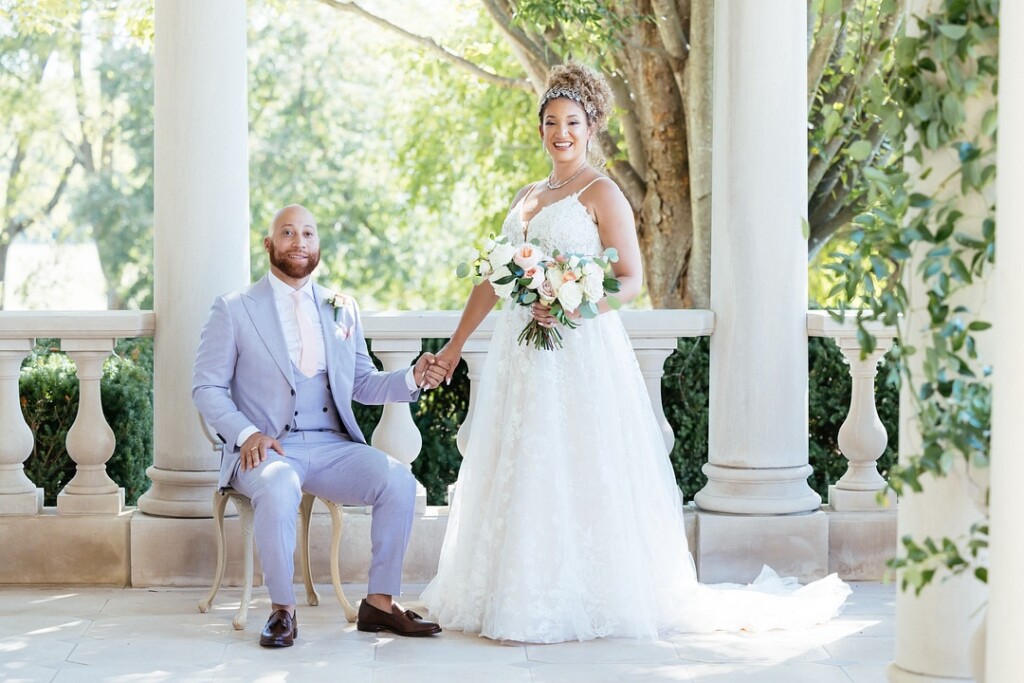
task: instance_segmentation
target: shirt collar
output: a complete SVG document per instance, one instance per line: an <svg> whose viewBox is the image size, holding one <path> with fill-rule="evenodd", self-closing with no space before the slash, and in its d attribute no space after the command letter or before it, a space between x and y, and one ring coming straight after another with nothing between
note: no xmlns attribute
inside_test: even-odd
<svg viewBox="0 0 1024 683"><path fill-rule="evenodd" d="M291 297L292 293L295 289L290 285L286 283L276 276L272 271L268 271L268 277L272 290L276 297ZM313 281L311 277L306 283L298 290L304 292L304 296L309 296L315 303L315 298L313 290Z"/></svg>

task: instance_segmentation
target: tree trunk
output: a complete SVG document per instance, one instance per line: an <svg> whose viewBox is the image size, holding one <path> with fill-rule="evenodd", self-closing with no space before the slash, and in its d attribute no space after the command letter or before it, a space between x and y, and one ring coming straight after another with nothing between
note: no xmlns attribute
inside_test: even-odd
<svg viewBox="0 0 1024 683"><path fill-rule="evenodd" d="M644 141L645 163L645 192L637 220L638 235L645 266L646 282L652 305L656 308L679 308L691 305L688 289L690 275L689 260L693 244L693 231L686 120L682 97L671 65L664 55L651 51L642 51L633 62L636 73L630 75L635 101L644 103L637 111ZM646 22L639 30L644 45L659 45L657 28Z"/></svg>

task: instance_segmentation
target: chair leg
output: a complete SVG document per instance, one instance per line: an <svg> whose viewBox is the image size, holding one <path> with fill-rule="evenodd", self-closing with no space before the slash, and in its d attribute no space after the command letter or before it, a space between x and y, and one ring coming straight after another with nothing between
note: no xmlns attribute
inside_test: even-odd
<svg viewBox="0 0 1024 683"><path fill-rule="evenodd" d="M226 560L226 554L224 528L225 509L228 497L219 491L215 491L213 501L214 520L216 529L217 557L217 566L211 590L205 598L199 601L198 608L201 613L207 612L221 586L225 570Z"/></svg>
<svg viewBox="0 0 1024 683"><path fill-rule="evenodd" d="M254 515L250 500L246 496L238 495L232 496L238 509L240 524L242 528L243 539L244 577L243 592L238 610L232 622L235 630L244 630L247 622L247 614L251 601L254 567L253 539L254 535Z"/></svg>
<svg viewBox="0 0 1024 683"><path fill-rule="evenodd" d="M319 596L315 589L312 578L309 543L312 508L316 497L308 493L303 493L300 505L300 546L299 551L301 567L306 593L307 603L311 606L317 606L319 602Z"/></svg>
<svg viewBox="0 0 1024 683"><path fill-rule="evenodd" d="M340 568L339 564L340 546L343 528L343 515L340 505L332 501L323 500L332 516L332 537L330 555L329 559L334 590L348 622L353 623L357 618L357 612L349 602L343 592L340 577Z"/></svg>

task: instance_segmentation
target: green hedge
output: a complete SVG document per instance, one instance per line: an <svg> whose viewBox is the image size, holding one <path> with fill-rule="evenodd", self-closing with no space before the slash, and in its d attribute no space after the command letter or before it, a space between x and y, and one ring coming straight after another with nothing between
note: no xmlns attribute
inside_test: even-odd
<svg viewBox="0 0 1024 683"><path fill-rule="evenodd" d="M118 442L107 468L112 478L126 489L126 500L132 504L148 486L144 471L152 461L152 339L139 339L119 343L116 356L107 361L101 386L103 410ZM27 421L36 434L35 450L26 463L27 476L46 491L47 504L53 504L57 494L74 473L74 464L66 453L64 440L77 410L78 386L71 361L42 342L22 366L21 395ZM663 384L664 412L677 437L670 457L680 487L688 501L707 481L700 469L707 460L709 339L683 339L666 363ZM841 354L831 340L814 338L809 341L809 457L814 471L809 484L824 497L846 468L846 461L837 448L838 431L848 411L851 381ZM413 418L423 437L423 450L413 465L414 473L427 489L429 504L444 504L447 486L456 479L461 459L456 446L456 433L467 411L469 384L465 363L461 362L451 384L426 393L413 408ZM884 476L895 460L898 400L898 390L884 381L888 373L884 363L876 381L878 411L890 437L890 446L878 463ZM382 407L355 405L355 416L368 437L381 417ZM438 351L445 339L425 340L424 349Z"/></svg>
<svg viewBox="0 0 1024 683"><path fill-rule="evenodd" d="M36 436L33 451L25 463L26 476L38 486L44 488L46 505L55 505L57 495L75 474L75 465L66 451L66 435L73 423L78 409L79 387L73 362L61 352L53 340L40 340L22 365L19 383L21 402L26 421ZM105 362L101 386L101 401L104 415L115 436L116 447L106 467L111 478L125 489L126 503L133 505L149 485L144 471L151 464L153 419L152 382L152 339L125 340L118 344L113 355Z"/></svg>

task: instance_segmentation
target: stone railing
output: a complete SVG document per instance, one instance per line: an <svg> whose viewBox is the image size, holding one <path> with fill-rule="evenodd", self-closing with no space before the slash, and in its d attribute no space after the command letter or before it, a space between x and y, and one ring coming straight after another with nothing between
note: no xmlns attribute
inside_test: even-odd
<svg viewBox="0 0 1024 683"><path fill-rule="evenodd" d="M57 512L72 514L116 514L123 509L124 493L107 475L106 464L114 449L114 436L101 410L99 384L104 360L109 356L117 339L154 335L155 319L153 312L0 312L0 511L0 515L31 515L40 513L43 492L25 476L24 463L31 453L34 439L21 411L18 384L20 364L30 351L36 338L57 338L76 366L80 384L80 408L67 439L68 454L77 465L77 474L58 496ZM676 348L679 337L709 336L713 329L713 313L705 310L623 311L621 315L630 336L668 447L675 440L661 407L661 380L665 360ZM455 311L364 313L364 327L372 351L387 371L407 367L421 352L423 338L446 338L456 326L460 313ZM371 444L409 464L418 456L423 442L406 403L385 406L380 422L371 437ZM459 445L463 447L472 417L475 397L472 383L478 377L494 325L494 314L488 317L463 348L471 382L469 413L459 433Z"/></svg>
<svg viewBox="0 0 1024 683"><path fill-rule="evenodd" d="M19 369L36 338L56 338L75 364L80 382L80 409L67 437L67 452L77 466L77 474L57 496L58 514L116 514L123 509L124 492L108 477L105 466L114 449L114 438L101 410L99 384L104 360L110 355L117 339L154 335L155 317L152 312L115 311L78 313L52 312L0 312L0 515L32 515L40 513L43 493L25 474L23 464L33 450L33 436L22 414L18 387ZM848 360L854 383L849 413L839 435L839 447L849 461L848 471L830 490L830 505L838 511L877 509L876 494L886 486L875 465L888 440L875 409L873 382L879 359L891 345L896 330L879 326L872 329L879 339L878 350L862 360L852 321L837 322L822 312L810 312L807 321L808 336L832 337ZM677 347L679 337L710 336L714 325L713 312L704 310L621 311L645 379L653 407L669 449L675 438L662 410L661 384L664 362ZM408 366L421 352L423 339L447 337L458 321L458 311L364 313L364 326L372 350L387 371ZM387 405L370 442L402 461L410 464L420 452L422 440L407 404ZM491 314L462 349L471 383L468 415L457 436L460 452L464 447L475 409L475 382L479 377L496 318Z"/></svg>
<svg viewBox="0 0 1024 683"><path fill-rule="evenodd" d="M19 373L21 363L30 352L36 338L58 338L63 349L75 364L79 381L79 409L66 440L68 454L76 464L76 474L57 497L57 511L63 514L118 514L124 507L124 491L107 476L106 465L115 448L114 435L103 415L100 399L100 382L104 360L112 353L116 339L153 336L156 318L152 312L133 311L65 312L4 312L0 318L0 462L0 514L39 514L44 493L25 476L23 464L33 450L33 435L20 408Z"/></svg>
<svg viewBox="0 0 1024 683"><path fill-rule="evenodd" d="M862 356L854 315L849 313L843 321L837 321L824 311L813 311L808 314L807 323L808 337L830 337L841 350L849 366L852 383L850 409L838 435L838 446L848 461L848 469L836 484L829 486L829 505L838 512L874 510L879 509L878 493L886 488L886 482L877 469L877 460L884 453L888 440L888 435L877 413L874 386L879 361L892 346L897 333L896 328L873 321L866 324L866 329L876 337L877 345L872 353ZM889 506L895 506L895 495L890 490L887 496Z"/></svg>

